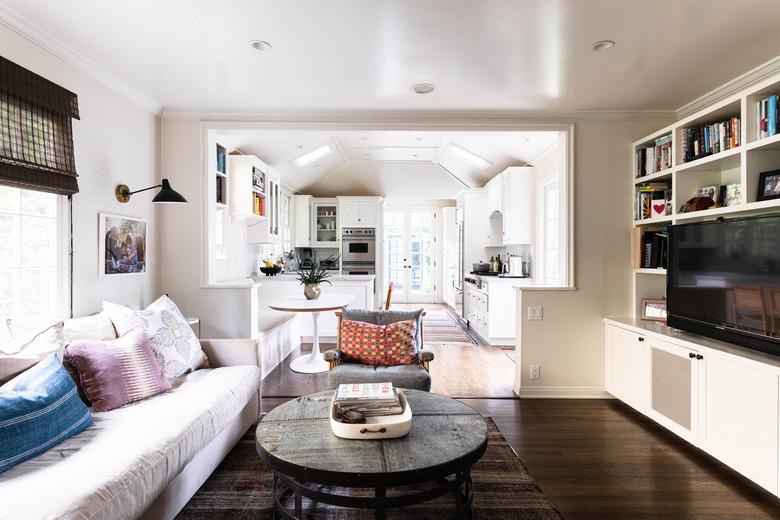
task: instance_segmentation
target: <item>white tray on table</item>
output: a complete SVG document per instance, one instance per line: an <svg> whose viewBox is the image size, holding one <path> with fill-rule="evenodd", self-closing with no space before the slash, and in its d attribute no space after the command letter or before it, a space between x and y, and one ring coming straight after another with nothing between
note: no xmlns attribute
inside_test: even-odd
<svg viewBox="0 0 780 520"><path fill-rule="evenodd" d="M330 408L330 423L334 435L347 439L362 439L367 440L386 439L402 437L408 434L411 428L412 418L412 411L403 393L399 392L399 399L404 410L402 414L383 416L367 417L364 424L352 424L344 423L336 418L335 403L335 392Z"/></svg>

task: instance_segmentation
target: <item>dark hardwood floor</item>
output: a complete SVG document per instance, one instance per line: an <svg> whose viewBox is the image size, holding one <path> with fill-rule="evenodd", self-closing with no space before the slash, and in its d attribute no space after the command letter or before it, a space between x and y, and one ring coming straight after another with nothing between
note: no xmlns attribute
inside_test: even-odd
<svg viewBox="0 0 780 520"><path fill-rule="evenodd" d="M780 500L738 474L618 401L610 400L520 399L460 399L483 415L492 417L500 430L536 479L544 492L567 519L607 520L612 519L763 519L780 518ZM269 410L289 399L283 398L264 397L264 409Z"/></svg>

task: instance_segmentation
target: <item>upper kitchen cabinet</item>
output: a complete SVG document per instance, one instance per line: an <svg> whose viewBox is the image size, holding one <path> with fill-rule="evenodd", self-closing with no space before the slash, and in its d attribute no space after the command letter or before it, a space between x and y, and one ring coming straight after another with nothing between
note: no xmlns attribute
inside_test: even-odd
<svg viewBox="0 0 780 520"><path fill-rule="evenodd" d="M234 221L245 221L250 224L255 224L267 218L269 209L268 174L269 169L267 164L254 155L229 155L230 188L229 205L230 214Z"/></svg>
<svg viewBox="0 0 780 520"><path fill-rule="evenodd" d="M339 206L338 199L318 199L312 199L311 207L312 225L312 241L311 245L314 247L339 247L340 241L340 237Z"/></svg>
<svg viewBox="0 0 780 520"><path fill-rule="evenodd" d="M524 245L533 243L535 224L535 176L534 167L526 166L522 167L509 167L500 174L501 181L502 215L502 225L503 245Z"/></svg>
<svg viewBox="0 0 780 520"><path fill-rule="evenodd" d="M341 214L341 227L375 227L377 223L377 217L379 197L338 197Z"/></svg>
<svg viewBox="0 0 780 520"><path fill-rule="evenodd" d="M294 247L299 248L311 247L312 241L312 195L294 195L294 199L293 203L295 212L294 225Z"/></svg>
<svg viewBox="0 0 780 520"><path fill-rule="evenodd" d="M280 184L279 176L273 170L269 170L264 175L265 183L265 196L263 199L265 218L258 221L247 226L247 241L251 243L277 243L280 239L282 217L281 216L282 206L281 202L282 194L282 188ZM231 199L237 198L232 195Z"/></svg>

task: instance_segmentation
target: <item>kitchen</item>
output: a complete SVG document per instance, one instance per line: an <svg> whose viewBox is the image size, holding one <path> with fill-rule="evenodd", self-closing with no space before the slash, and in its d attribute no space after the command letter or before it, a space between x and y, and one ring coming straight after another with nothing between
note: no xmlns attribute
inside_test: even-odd
<svg viewBox="0 0 780 520"><path fill-rule="evenodd" d="M383 307L388 283L392 280L399 289L423 280L428 292L394 292L394 303L447 303L482 345L511 346L514 342L514 287L548 284L555 276L550 244L566 233L548 225L552 208L538 187L556 175L560 143L560 132L443 133L439 132L215 132L208 135L207 177L205 181L208 249L206 275L214 287L252 288L252 331L262 334L290 317L267 307L266 303L275 298L302 294L295 272L316 265L331 272L332 286L325 284L323 291L355 294L354 306L373 308ZM392 255L392 219L406 211L415 222L431 217L423 239L418 224L413 235L399 235L400 254ZM323 315L321 329L323 340L336 337L335 318ZM270 277L260 271L269 262L280 265L285 271ZM426 252L423 260L411 261L420 255L403 243L416 241ZM489 258L499 259L507 267L485 266ZM304 342L312 331L302 323Z"/></svg>

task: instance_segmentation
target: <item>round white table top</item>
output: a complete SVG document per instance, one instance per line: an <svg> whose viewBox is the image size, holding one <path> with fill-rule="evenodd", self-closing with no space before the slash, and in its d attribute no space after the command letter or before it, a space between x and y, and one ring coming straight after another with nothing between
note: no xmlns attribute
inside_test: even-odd
<svg viewBox="0 0 780 520"><path fill-rule="evenodd" d="M290 312L318 312L332 310L337 310L346 306L355 299L355 295L335 293L329 293L327 294L321 294L318 300L308 300L304 297L293 297L271 301L268 305L271 309Z"/></svg>

